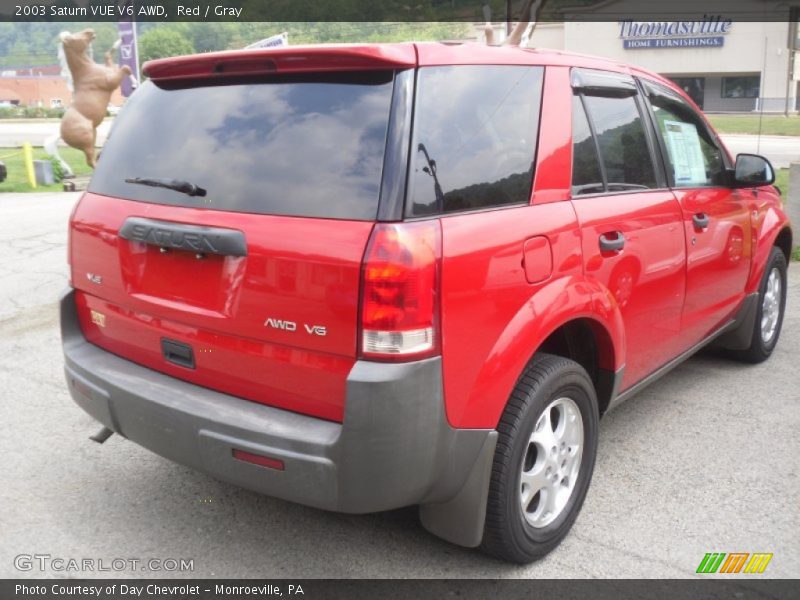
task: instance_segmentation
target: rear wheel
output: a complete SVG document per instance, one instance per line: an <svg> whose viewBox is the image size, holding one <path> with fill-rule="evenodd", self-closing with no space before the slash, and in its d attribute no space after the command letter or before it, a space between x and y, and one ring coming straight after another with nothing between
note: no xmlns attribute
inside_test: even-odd
<svg viewBox="0 0 800 600"><path fill-rule="evenodd" d="M773 247L759 289L758 308L752 334L750 347L743 351L737 353L738 357L748 362L759 363L769 358L777 343L781 328L785 309L787 265L785 256L779 248Z"/></svg>
<svg viewBox="0 0 800 600"><path fill-rule="evenodd" d="M592 476L597 448L598 411L595 391L587 372L575 361L552 355L538 353L521 378L512 394L498 427L498 437L489 492L482 548L490 554L512 562L527 563L542 557L558 545L568 532L581 508Z"/></svg>

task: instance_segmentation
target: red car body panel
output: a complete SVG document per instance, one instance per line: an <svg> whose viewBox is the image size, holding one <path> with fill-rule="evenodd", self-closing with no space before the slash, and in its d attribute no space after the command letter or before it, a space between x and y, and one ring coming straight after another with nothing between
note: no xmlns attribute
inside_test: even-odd
<svg viewBox="0 0 800 600"><path fill-rule="evenodd" d="M467 45L401 44L393 45L291 47L277 50L227 52L147 62L143 72L154 79L191 79L256 73L385 69L464 64L544 65L546 69L531 205L441 216L441 336L446 417L454 428L495 428L513 387L531 357L552 332L571 320L582 319L589 323L598 343L600 368L614 373L626 368L621 390L627 389L715 330L735 312L745 294L756 290L771 246L788 222L770 185L757 191L721 189L655 191L570 199L572 150L570 68L579 67L607 70L648 78L687 96L661 76L601 59L556 52ZM70 256L82 327L92 344L179 378L248 399L334 421L343 420L346 375L357 359L358 310L362 258L374 224L370 222L254 215L148 204L85 194L71 218ZM234 229L244 232L250 249L247 258L213 257L205 261L159 254L157 247L132 244L116 235L129 215ZM158 339L173 334L193 343L199 368L193 371L163 362ZM267 317L296 322L296 326L326 324L328 336L298 335L264 325ZM629 242L623 252L605 256L597 246L599 234L620 230ZM693 230L692 215L704 211L717 223L704 232ZM83 273L104 273L102 292ZM92 321L92 309L105 315L104 327ZM550 266L524 264L545 256Z"/></svg>
<svg viewBox="0 0 800 600"><path fill-rule="evenodd" d="M641 192L605 197L599 203L597 198L582 198L573 201L582 232L583 263L586 277L595 281L611 295L623 321L626 344L625 373L621 389L625 389L665 363L681 352L681 325L685 280L685 247L679 208L670 191ZM607 253L599 250L598 237L620 232L626 238L624 251Z"/></svg>
<svg viewBox="0 0 800 600"><path fill-rule="evenodd" d="M530 359L534 346L525 346L544 334L548 325L547 314L561 306L582 303L584 313L590 313L592 305L592 294L580 287L581 269L575 215L568 203L543 206L530 206L485 213L479 221L468 214L443 218L442 315L444 381L448 421L455 427L486 427L488 423L496 423L509 391L515 384L520 372L517 367ZM548 279L538 284L528 284L523 263L523 250L526 240L543 235L551 241L553 271ZM527 327L532 323L537 325L532 331ZM502 238L496 235L497 230L503 232Z"/></svg>
<svg viewBox="0 0 800 600"><path fill-rule="evenodd" d="M722 320L732 314L744 298L746 282L749 274L752 255L749 192L722 188L680 189L674 191L682 209L686 241L686 289L682 325L683 335L689 344L693 339L704 337ZM702 213L709 215L709 225L703 230L698 229L692 222L693 215Z"/></svg>
<svg viewBox="0 0 800 600"><path fill-rule="evenodd" d="M82 317L90 341L113 352L187 380L228 393L333 420L341 420L344 408L344 388L346 376L356 359L358 295L363 252L373 225L364 221L332 221L185 208L114 199L86 193L79 204L71 220L71 262L74 288L85 293ZM244 232L248 245L248 257L208 256L201 261L184 252L162 254L156 246L124 240L116 235L125 219L132 216L234 229ZM193 340L198 368L191 371L163 361L158 333ZM105 328L92 325L87 310L101 306L106 317ZM294 331L266 326L266 318L295 322ZM328 335L309 335L304 326L327 325ZM102 285L93 284L84 273L102 274Z"/></svg>
<svg viewBox="0 0 800 600"><path fill-rule="evenodd" d="M571 99L559 107L557 102L563 102L566 91L570 89L570 69L565 67L548 67L546 71L543 92L543 103L552 106L558 106L556 113L550 118L542 118L540 122L539 141L531 202L536 205L568 200L571 196L572 139L571 113L568 107L571 106Z"/></svg>
<svg viewBox="0 0 800 600"><path fill-rule="evenodd" d="M777 237L788 228L788 217L782 208L781 198L773 186L764 188L759 188L757 194L754 194L754 204L752 216L752 235L753 239L752 262L745 293L752 293L757 291L770 253L776 242Z"/></svg>

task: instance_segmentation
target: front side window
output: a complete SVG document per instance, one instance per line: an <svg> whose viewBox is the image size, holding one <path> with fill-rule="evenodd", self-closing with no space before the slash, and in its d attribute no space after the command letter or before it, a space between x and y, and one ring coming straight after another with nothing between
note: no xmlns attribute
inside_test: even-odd
<svg viewBox="0 0 800 600"><path fill-rule="evenodd" d="M670 94L652 93L651 102L661 138L666 151L672 186L680 188L724 185L725 167L722 154L699 115L684 101Z"/></svg>
<svg viewBox="0 0 800 600"><path fill-rule="evenodd" d="M542 92L543 72L542 67L498 66L449 66L421 68L418 75L407 206L406 211L410 217L527 203L530 198Z"/></svg>

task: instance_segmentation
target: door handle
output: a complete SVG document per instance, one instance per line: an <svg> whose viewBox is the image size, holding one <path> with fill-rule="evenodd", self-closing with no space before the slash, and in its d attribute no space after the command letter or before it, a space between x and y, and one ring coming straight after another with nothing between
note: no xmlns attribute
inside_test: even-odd
<svg viewBox="0 0 800 600"><path fill-rule="evenodd" d="M692 218L694 226L699 229L707 229L710 220L707 214L703 213L696 213Z"/></svg>
<svg viewBox="0 0 800 600"><path fill-rule="evenodd" d="M623 249L625 242L624 235L619 231L601 234L599 237L599 247L602 252L618 252Z"/></svg>

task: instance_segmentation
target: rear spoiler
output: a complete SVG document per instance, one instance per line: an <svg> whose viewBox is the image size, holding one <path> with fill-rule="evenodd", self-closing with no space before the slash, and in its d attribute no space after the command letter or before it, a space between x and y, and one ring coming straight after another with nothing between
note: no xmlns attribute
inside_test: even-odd
<svg viewBox="0 0 800 600"><path fill-rule="evenodd" d="M417 54L413 44L368 45L316 45L219 52L153 60L145 63L142 70L145 75L155 81L178 80L283 73L325 72L398 69L412 68L417 65Z"/></svg>

